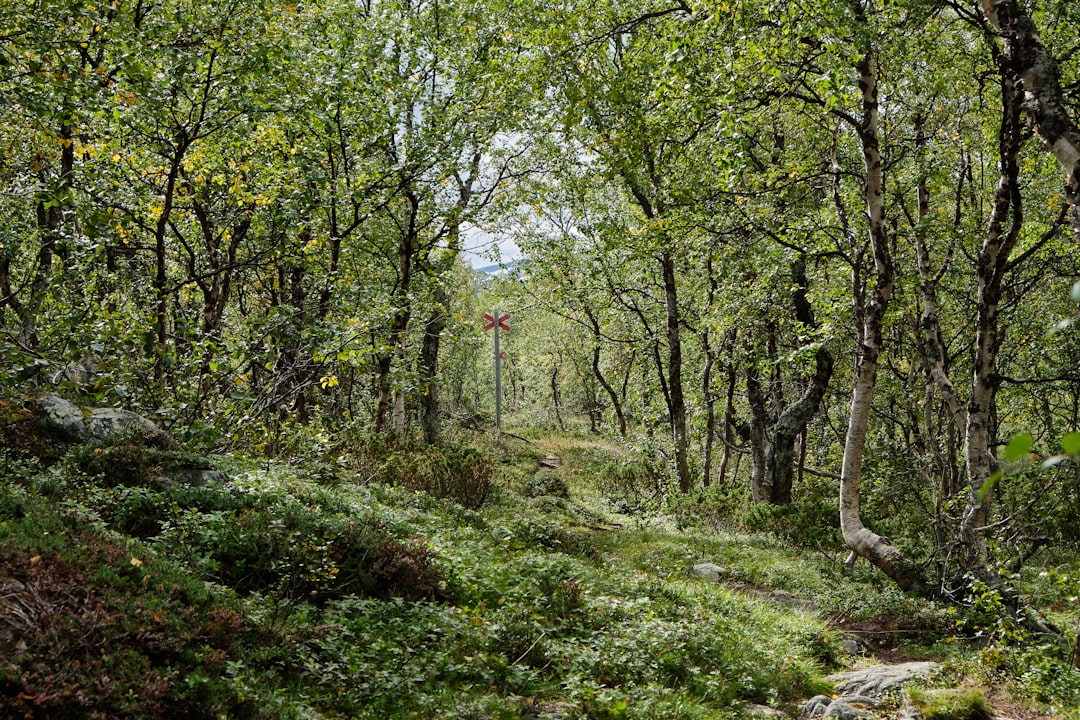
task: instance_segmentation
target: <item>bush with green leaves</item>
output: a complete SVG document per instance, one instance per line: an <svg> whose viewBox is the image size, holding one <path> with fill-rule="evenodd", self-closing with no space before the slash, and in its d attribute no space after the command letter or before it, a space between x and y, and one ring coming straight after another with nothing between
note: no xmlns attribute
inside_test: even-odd
<svg viewBox="0 0 1080 720"><path fill-rule="evenodd" d="M410 489L422 491L440 499L449 499L469 509L478 509L486 503L493 490L495 467L478 449L465 445L440 446L415 444L407 441L400 441L388 435L362 434L354 437L350 434L350 446L344 449L355 473L360 480L394 483Z"/></svg>
<svg viewBox="0 0 1080 720"><path fill-rule="evenodd" d="M929 690L916 687L908 691L910 701L925 720L991 720L994 716L992 709L979 690L965 689L947 689Z"/></svg>
<svg viewBox="0 0 1080 720"><path fill-rule="evenodd" d="M667 487L664 476L647 461L639 459L615 460L609 459L598 466L590 467L588 471L597 492L621 512L628 514L635 514L658 510L667 494Z"/></svg>
<svg viewBox="0 0 1080 720"><path fill-rule="evenodd" d="M372 597L443 598L447 595L432 550L422 538L394 536L378 518L328 513L317 505L304 504L297 497L282 493L247 494L247 505L233 510L185 508L175 503L169 504L170 516L155 539L155 545L170 554L187 557L195 569L208 578L242 592L267 592L292 600L305 599L319 602L352 594Z"/></svg>
<svg viewBox="0 0 1080 720"><path fill-rule="evenodd" d="M235 599L216 593L172 562L157 557L150 548L86 526L76 513L58 514L34 495L19 497L11 487L2 488L8 510L0 518L0 587L4 633L0 633L0 716L45 718L98 717L272 718L280 716L257 696L239 697L226 672L256 640ZM21 509L10 513L13 503Z"/></svg>

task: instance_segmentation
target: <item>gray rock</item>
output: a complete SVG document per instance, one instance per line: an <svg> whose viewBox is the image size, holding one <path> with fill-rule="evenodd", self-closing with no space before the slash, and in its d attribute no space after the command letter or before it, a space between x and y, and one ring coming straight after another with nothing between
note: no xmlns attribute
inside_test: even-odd
<svg viewBox="0 0 1080 720"><path fill-rule="evenodd" d="M872 699L860 696L845 696L837 699L830 704L824 713L823 718L836 718L840 720L858 720L862 718L874 718L873 708L877 706Z"/></svg>
<svg viewBox="0 0 1080 720"><path fill-rule="evenodd" d="M108 408L93 408L84 419L88 440L99 441L104 440L119 433L137 432L150 433L156 433L161 431L156 424L141 415L127 410Z"/></svg>
<svg viewBox="0 0 1080 720"><path fill-rule="evenodd" d="M30 405L41 414L42 423L52 429L60 432L68 438L77 442L85 442L89 437L82 410L70 402L52 394L45 394L32 401Z"/></svg>
<svg viewBox="0 0 1080 720"><path fill-rule="evenodd" d="M816 606L812 601L806 600L795 599L790 592L781 589L773 591L768 597L770 601L781 606L806 610L815 610Z"/></svg>
<svg viewBox="0 0 1080 720"><path fill-rule="evenodd" d="M693 566L694 573L708 580L719 582L723 580L728 574L726 569L712 563L701 563Z"/></svg>
<svg viewBox="0 0 1080 720"><path fill-rule="evenodd" d="M749 717L756 718L763 718L773 720L778 720L789 717L785 713L777 709L768 706L757 704L748 704L743 707L744 714Z"/></svg>
<svg viewBox="0 0 1080 720"><path fill-rule="evenodd" d="M839 720L856 720L875 717L873 710L877 707L877 703L871 698L859 695L848 695L834 699L823 694L812 698L803 704L800 715L800 720L812 720L818 718L835 718Z"/></svg>
<svg viewBox="0 0 1080 720"><path fill-rule="evenodd" d="M30 403L41 413L43 423L76 442L101 441L122 432L136 432L155 433L160 431L156 424L136 413L125 410L110 408L98 408L84 410L64 399L52 394L44 394Z"/></svg>
<svg viewBox="0 0 1080 720"><path fill-rule="evenodd" d="M859 670L831 675L825 679L835 684L837 691L843 695L857 695L871 697L881 697L897 690L904 684L916 679L925 678L940 669L940 664L933 662L911 662L895 665L877 665Z"/></svg>
<svg viewBox="0 0 1080 720"><path fill-rule="evenodd" d="M841 639L839 644L842 651L849 655L856 656L862 654L863 650L862 645L854 638L848 637Z"/></svg>
<svg viewBox="0 0 1080 720"><path fill-rule="evenodd" d="M809 720L813 718L819 718L823 716L833 701L833 698L823 695L817 695L803 703L800 714L800 720Z"/></svg>

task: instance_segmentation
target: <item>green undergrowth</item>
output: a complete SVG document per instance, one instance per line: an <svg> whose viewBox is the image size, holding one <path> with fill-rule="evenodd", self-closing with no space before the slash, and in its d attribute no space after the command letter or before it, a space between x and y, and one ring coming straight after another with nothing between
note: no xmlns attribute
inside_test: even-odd
<svg viewBox="0 0 1080 720"><path fill-rule="evenodd" d="M798 701L831 689L821 677L853 661L839 649L847 628L896 620L915 653L943 642L957 618L944 607L905 596L865 566L848 575L824 552L797 549L776 534L724 532L672 522L656 511L649 522L597 494L604 468L634 466L632 455L570 436L554 449L540 440L508 439L481 449L426 450L419 455L372 440L356 455L314 458L297 465L213 458L230 480L202 487L129 485L112 481L107 467L72 460L45 467L30 459L0 455L0 589L4 597L0 642L0 717L475 718L735 718L765 704L797 717ZM526 492L540 458L558 453L569 497ZM1045 664L1044 701L1062 703L1070 689L1052 687L1053 665ZM953 652L955 668L987 667L977 652ZM1019 676L1017 651L999 658L999 678ZM697 576L692 567L704 561L721 567L721 583ZM482 474L485 497L439 489L473 487ZM488 464L467 468L470 456Z"/></svg>
<svg viewBox="0 0 1080 720"><path fill-rule="evenodd" d="M926 690L914 687L909 693L912 704L919 710L925 720L991 720L994 716L991 708L981 693L976 690L964 689Z"/></svg>

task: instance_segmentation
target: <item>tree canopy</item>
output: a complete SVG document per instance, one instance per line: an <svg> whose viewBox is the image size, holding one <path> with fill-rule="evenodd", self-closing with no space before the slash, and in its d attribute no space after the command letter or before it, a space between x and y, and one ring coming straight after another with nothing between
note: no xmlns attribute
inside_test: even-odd
<svg viewBox="0 0 1080 720"><path fill-rule="evenodd" d="M497 304L516 315L505 364L508 410L522 423L587 426L617 436L644 459L666 494L828 509L821 529L907 587L950 594L1053 541L1079 541L1077 467L1058 461L1077 452L1080 403L1075 283L1080 275L1080 149L1076 3L1050 3L850 0L813 9L785 3L630 0L556 3L441 0L281 3L258 0L10 0L0 12L0 373L13 392L50 388L145 412L189 442L275 454L347 425L438 443L445 427L482 423L494 405L481 315ZM517 242L525 256L514 270L494 278L471 270L462 251L480 232Z"/></svg>

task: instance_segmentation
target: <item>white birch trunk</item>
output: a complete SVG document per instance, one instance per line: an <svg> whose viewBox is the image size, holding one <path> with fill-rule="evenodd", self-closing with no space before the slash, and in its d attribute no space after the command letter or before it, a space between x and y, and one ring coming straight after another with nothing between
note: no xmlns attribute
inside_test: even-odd
<svg viewBox="0 0 1080 720"><path fill-rule="evenodd" d="M1058 63L1045 47L1034 23L1017 0L979 0L982 13L1003 38L1003 49L1008 68L1019 83L1024 94L1023 107L1033 131L1043 142L1046 149L1056 157L1067 176L1066 194L1070 204L1070 222L1076 235L1080 235L1080 131L1069 115L1062 91Z"/></svg>
<svg viewBox="0 0 1080 720"><path fill-rule="evenodd" d="M876 72L872 51L857 66L860 77L863 117L859 130L866 172L865 197L869 222L869 235L875 270L875 281L868 306L856 309L856 316L862 317L850 414L844 449L840 485L840 518L842 535L847 546L856 554L867 559L884 572L904 590L920 590L925 584L917 567L903 556L891 542L866 528L861 521L860 504L861 471L883 337L882 326L893 287L893 263L884 226L884 186L878 136L878 110ZM857 304L861 294L856 292Z"/></svg>

